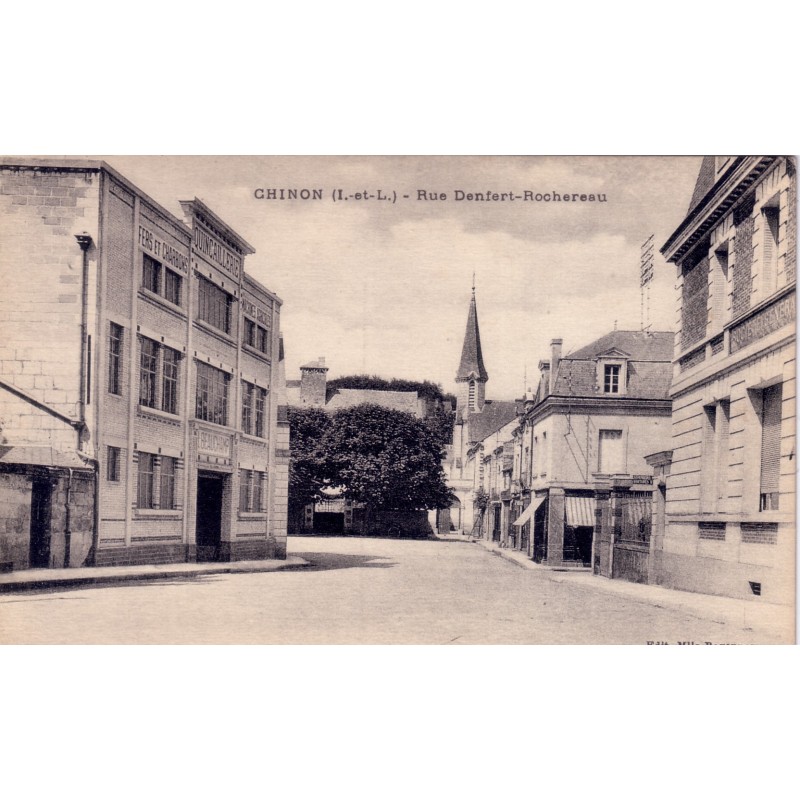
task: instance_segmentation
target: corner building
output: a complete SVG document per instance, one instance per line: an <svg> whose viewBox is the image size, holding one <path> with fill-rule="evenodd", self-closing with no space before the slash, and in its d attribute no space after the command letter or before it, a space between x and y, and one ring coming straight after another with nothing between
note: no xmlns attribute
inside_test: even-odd
<svg viewBox="0 0 800 800"><path fill-rule="evenodd" d="M771 602L794 602L796 457L795 443L796 275L796 165L789 157L722 157L704 158L686 217L662 248L666 260L676 265L678 287L677 332L670 395L672 402L672 450L659 455L667 486L663 537L656 548L656 581L669 587Z"/></svg>
<svg viewBox="0 0 800 800"><path fill-rule="evenodd" d="M10 277L0 310L5 325L0 350L3 366L0 407L6 450L0 469L0 495L22 521L15 540L2 542L2 559L13 568L285 558L289 428L278 408L282 376L279 330L281 300L244 271L244 260L255 250L199 199L181 202L183 220L173 215L103 162L5 160L0 163L3 231L2 272ZM55 523L56 515L37 511L43 503L34 486L45 474L57 482L63 469L94 473L94 519L79 537ZM33 463L41 450L49 451L49 464ZM34 529L38 524L39 559L34 559ZM60 494L52 492L48 502L55 508Z"/></svg>

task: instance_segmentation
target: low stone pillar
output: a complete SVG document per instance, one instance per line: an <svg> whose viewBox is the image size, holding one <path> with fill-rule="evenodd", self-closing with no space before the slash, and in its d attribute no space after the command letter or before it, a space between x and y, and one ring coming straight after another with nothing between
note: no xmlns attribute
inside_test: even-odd
<svg viewBox="0 0 800 800"><path fill-rule="evenodd" d="M565 494L563 488L550 488L548 501L548 534L546 563L550 566L563 566L564 529L565 507Z"/></svg>

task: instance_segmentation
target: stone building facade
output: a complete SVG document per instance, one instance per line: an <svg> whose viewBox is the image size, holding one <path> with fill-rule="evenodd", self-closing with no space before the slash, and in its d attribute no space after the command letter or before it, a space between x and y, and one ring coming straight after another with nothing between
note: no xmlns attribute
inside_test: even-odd
<svg viewBox="0 0 800 800"><path fill-rule="evenodd" d="M537 389L523 400L524 409L508 450L511 469L510 527L504 534L511 546L527 553L534 561L553 567L591 566L597 575L635 578L618 571L630 548L622 530L613 528L611 513L636 515L636 525L647 519L647 542L641 542L646 553L649 546L649 523L653 473L645 456L666 446L669 440L670 403L668 396L673 335L667 332L615 331L565 356L560 338L551 341L551 359L539 361L540 379ZM616 499L613 510L608 504L613 495ZM616 574L612 563L618 557ZM641 565L646 579L647 566Z"/></svg>
<svg viewBox="0 0 800 800"><path fill-rule="evenodd" d="M254 248L198 199L181 202L182 218L172 214L103 162L5 159L0 164L3 294L0 300L2 380L0 388L3 452L0 461L1 501L38 520L21 523L24 542L2 556L13 568L148 563L280 557L285 556L288 426L279 416L280 372L280 299L245 272L244 261ZM58 510L67 488L76 503L89 476L93 495L89 526L85 510L74 508L69 525L80 519L80 531L62 527ZM49 545L49 556L36 559L32 532L36 521ZM51 483L49 510L42 516L43 474ZM63 555L65 532L69 545L66 559Z"/></svg>
<svg viewBox="0 0 800 800"><path fill-rule="evenodd" d="M676 269L678 289L674 362L670 395L673 403L671 456L661 467L666 483L664 528L656 553L655 580L664 586L739 597L791 603L795 574L795 511L796 164L790 157L705 157L686 217L660 251Z"/></svg>

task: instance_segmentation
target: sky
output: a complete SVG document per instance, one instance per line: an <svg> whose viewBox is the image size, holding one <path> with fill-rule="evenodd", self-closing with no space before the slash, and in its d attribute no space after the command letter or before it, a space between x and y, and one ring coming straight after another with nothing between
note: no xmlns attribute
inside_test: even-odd
<svg viewBox="0 0 800 800"><path fill-rule="evenodd" d="M549 340L562 337L566 354L615 329L639 330L643 322L639 281L641 245L654 234L656 274L648 292L650 330L675 330L675 271L657 252L685 215L700 165L700 157L469 157L413 156L397 157L103 156L106 161L170 211L181 217L178 201L199 197L257 250L245 260L245 269L281 298L287 378L298 378L300 365L324 355L331 378L356 372L435 382L453 393L474 275L484 360L489 376L487 398L512 399L537 382L539 360L549 358ZM456 200L457 192L606 195L606 202L482 201ZM322 189L322 201L256 199L256 189ZM355 198L355 193L377 194L378 190L397 201ZM333 201L333 192L339 189L349 200ZM442 197L446 199L419 199L419 192Z"/></svg>

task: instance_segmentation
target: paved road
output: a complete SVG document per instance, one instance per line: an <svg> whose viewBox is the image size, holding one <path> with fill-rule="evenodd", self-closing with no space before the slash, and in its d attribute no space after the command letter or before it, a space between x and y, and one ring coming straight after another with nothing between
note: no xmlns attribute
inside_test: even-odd
<svg viewBox="0 0 800 800"><path fill-rule="evenodd" d="M318 537L290 539L289 551L310 561L313 567L262 574L212 575L191 579L0 596L0 643L219 643L446 644L645 643L649 640L672 642L768 643L772 640L764 633L703 619L675 609L661 608L585 585L553 580L545 570L526 570L468 542L410 541Z"/></svg>

